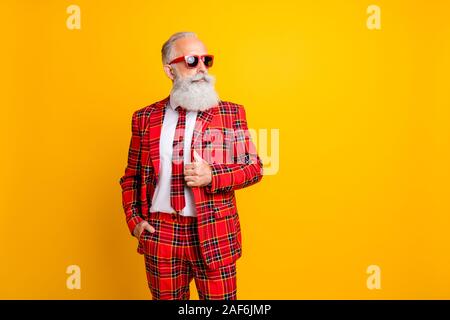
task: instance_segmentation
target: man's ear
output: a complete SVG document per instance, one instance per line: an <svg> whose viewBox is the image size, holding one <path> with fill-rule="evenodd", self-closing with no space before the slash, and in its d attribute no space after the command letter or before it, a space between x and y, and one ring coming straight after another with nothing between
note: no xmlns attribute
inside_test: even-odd
<svg viewBox="0 0 450 320"><path fill-rule="evenodd" d="M170 64L166 64L162 67L164 67L164 72L166 73L167 77L169 77L173 82L175 75L175 74L173 69L174 68L169 65Z"/></svg>

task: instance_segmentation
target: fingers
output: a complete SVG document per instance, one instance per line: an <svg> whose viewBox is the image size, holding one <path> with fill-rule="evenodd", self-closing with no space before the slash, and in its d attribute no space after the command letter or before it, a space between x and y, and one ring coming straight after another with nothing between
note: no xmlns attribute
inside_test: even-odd
<svg viewBox="0 0 450 320"><path fill-rule="evenodd" d="M203 162L203 160L199 154L194 150L194 161L198 163L199 161L200 163Z"/></svg>
<svg viewBox="0 0 450 320"><path fill-rule="evenodd" d="M185 176L184 179L187 182L197 182L199 177L197 176Z"/></svg>
<svg viewBox="0 0 450 320"><path fill-rule="evenodd" d="M139 237L144 230L144 229L150 232L151 233L155 232L155 228L148 223L147 221L143 221L141 225L142 229L141 233L140 232Z"/></svg>
<svg viewBox="0 0 450 320"><path fill-rule="evenodd" d="M147 223L144 227L145 229L151 233L155 232L155 228L149 224Z"/></svg>
<svg viewBox="0 0 450 320"><path fill-rule="evenodd" d="M194 155L195 161L194 163L186 164L184 167L184 179L187 186L192 187L200 187L205 185L209 183L208 178L211 174L210 171L209 164L204 160L194 151Z"/></svg>
<svg viewBox="0 0 450 320"><path fill-rule="evenodd" d="M201 186L199 185L201 184L197 181L190 181L186 183L189 187Z"/></svg>
<svg viewBox="0 0 450 320"><path fill-rule="evenodd" d="M201 169L197 163L193 164L190 164L185 166L184 175L187 176L195 176L200 174Z"/></svg>
<svg viewBox="0 0 450 320"><path fill-rule="evenodd" d="M200 175L203 173L204 173L206 167L208 167L210 166L206 163L202 163L197 162L190 164L186 164L184 167L184 175L192 176L195 175Z"/></svg>
<svg viewBox="0 0 450 320"><path fill-rule="evenodd" d="M190 181L186 183L189 187L201 187L207 185L207 183L203 182L200 180L196 181Z"/></svg>
<svg viewBox="0 0 450 320"><path fill-rule="evenodd" d="M187 186L192 187L200 187L204 185L205 185L204 180L205 179L199 176L193 176L191 177L185 177L186 183Z"/></svg>
<svg viewBox="0 0 450 320"><path fill-rule="evenodd" d="M154 227L150 225L147 221L143 221L135 227L135 229L133 233L134 236L139 239L144 231L145 230L150 231L148 232L152 233L156 231Z"/></svg>
<svg viewBox="0 0 450 320"><path fill-rule="evenodd" d="M195 169L185 169L184 171L184 175L187 176L193 176L198 175L198 171Z"/></svg>
<svg viewBox="0 0 450 320"><path fill-rule="evenodd" d="M186 169L193 169L197 166L196 165L195 163L188 163L190 164L185 164L184 167Z"/></svg>
<svg viewBox="0 0 450 320"><path fill-rule="evenodd" d="M144 220L141 221L141 222L136 225L134 229L133 234L135 237L139 238L141 234L145 224L148 223Z"/></svg>

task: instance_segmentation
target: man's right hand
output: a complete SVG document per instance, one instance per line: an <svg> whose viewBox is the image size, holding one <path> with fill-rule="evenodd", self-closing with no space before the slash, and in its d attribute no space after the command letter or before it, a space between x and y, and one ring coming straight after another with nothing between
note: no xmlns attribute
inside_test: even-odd
<svg viewBox="0 0 450 320"><path fill-rule="evenodd" d="M148 223L146 220L142 221L137 225L136 226L133 232L133 235L137 238L139 239L141 235L144 230L145 229L151 233L155 232L155 228Z"/></svg>

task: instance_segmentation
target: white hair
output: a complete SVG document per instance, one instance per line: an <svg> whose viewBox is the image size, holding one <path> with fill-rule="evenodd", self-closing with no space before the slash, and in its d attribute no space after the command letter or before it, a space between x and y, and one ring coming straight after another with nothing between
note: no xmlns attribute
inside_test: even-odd
<svg viewBox="0 0 450 320"><path fill-rule="evenodd" d="M161 52L162 54L162 60L163 64L166 64L170 62L174 57L172 57L173 53L172 52L173 45L175 41L181 38L188 37L197 37L197 35L193 32L178 32L172 35L171 35L169 39L163 44Z"/></svg>

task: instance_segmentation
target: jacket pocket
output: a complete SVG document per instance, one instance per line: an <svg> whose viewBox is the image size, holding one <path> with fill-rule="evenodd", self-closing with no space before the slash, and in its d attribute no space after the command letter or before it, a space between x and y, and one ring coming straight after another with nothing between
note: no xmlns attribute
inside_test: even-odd
<svg viewBox="0 0 450 320"><path fill-rule="evenodd" d="M142 242L143 236L145 230L145 228L143 232L142 230L142 232L139 236L138 241L137 252L142 255L143 253L144 255L143 240Z"/></svg>
<svg viewBox="0 0 450 320"><path fill-rule="evenodd" d="M216 218L222 218L227 216L234 215L237 211L235 206L233 206L235 205L231 203L229 204L223 204L214 207L213 211Z"/></svg>

